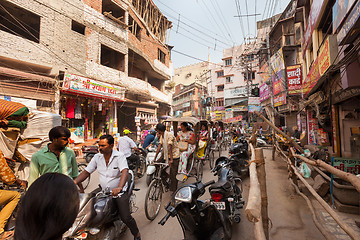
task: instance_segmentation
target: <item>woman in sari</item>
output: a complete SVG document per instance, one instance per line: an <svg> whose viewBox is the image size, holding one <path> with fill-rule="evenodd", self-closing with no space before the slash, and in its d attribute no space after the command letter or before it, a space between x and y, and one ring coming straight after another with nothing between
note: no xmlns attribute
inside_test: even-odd
<svg viewBox="0 0 360 240"><path fill-rule="evenodd" d="M181 145L186 146L187 144L187 148L179 150L181 151L180 155L180 159L177 178L180 181L185 181L187 178L187 163L188 159L193 152L194 152L196 145L196 141L194 132L192 131L190 126L186 122L182 122L180 126L181 127L181 131L177 133L177 141L179 141L179 149Z"/></svg>
<svg viewBox="0 0 360 240"><path fill-rule="evenodd" d="M199 145L197 155L198 158L201 158L205 156L205 150L207 145L208 137L209 134L208 133L207 125L204 123L202 124L201 125L201 129L199 139Z"/></svg>

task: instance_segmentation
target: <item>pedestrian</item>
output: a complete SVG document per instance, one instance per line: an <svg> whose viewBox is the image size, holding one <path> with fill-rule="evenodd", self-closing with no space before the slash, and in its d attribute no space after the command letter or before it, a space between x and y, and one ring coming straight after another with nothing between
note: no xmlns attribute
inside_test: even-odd
<svg viewBox="0 0 360 240"><path fill-rule="evenodd" d="M23 199L16 219L15 230L15 240L61 240L63 233L67 231L72 225L75 220L79 210L79 194L76 186L73 181L67 176L60 173L46 173L40 177L30 186Z"/></svg>
<svg viewBox="0 0 360 240"><path fill-rule="evenodd" d="M9 191L0 189L0 206L2 206L2 210L0 212L0 239L6 239L14 235L14 231L5 231L4 228L7 222L18 203L20 198L20 193L16 191ZM4 156L0 150L0 179L3 183L7 185L16 184L22 187L26 188L27 183L17 178L14 173L8 165Z"/></svg>
<svg viewBox="0 0 360 240"><path fill-rule="evenodd" d="M52 128L49 132L49 138L51 142L46 146L34 154L33 154L30 165L30 169L29 184L30 185L40 176L47 173L54 172L61 173L66 175L74 179L79 175L75 153L72 149L67 147L69 141L70 135L70 131L66 127L60 126ZM82 184L79 184L80 192L83 192Z"/></svg>
<svg viewBox="0 0 360 240"><path fill-rule="evenodd" d="M141 240L140 233L135 220L131 215L129 205L129 201L131 193L127 192L128 186L127 187L128 172L129 170L126 158L124 154L113 149L114 147L114 138L110 135L102 135L98 144L100 153L96 154L85 169L74 181L77 184L81 183L87 178L96 170L98 171L100 184L101 188L104 189L108 188L111 190L112 196L116 197L121 192L126 192L116 199L116 203L119 210L120 218L129 228L135 240Z"/></svg>
<svg viewBox="0 0 360 240"><path fill-rule="evenodd" d="M170 191L174 192L177 188L177 181L176 177L178 170L179 163L180 153L175 136L171 132L167 131L166 130L166 126L160 123L156 125L156 130L160 136L160 143L159 145L156 153L154 159L157 159L157 156L162 148L163 148L164 156L165 161L167 161L169 165L170 169Z"/></svg>
<svg viewBox="0 0 360 240"><path fill-rule="evenodd" d="M118 151L125 155L126 159L131 163L135 163L138 169L135 170L137 174L140 166L140 157L136 154L132 153L132 150L137 151L139 151L138 150L134 141L129 137L128 136L131 132L130 130L126 129L123 132L124 135L118 139L117 148Z"/></svg>
<svg viewBox="0 0 360 240"><path fill-rule="evenodd" d="M143 149L145 149L153 142L155 138L156 132L155 130L150 130L150 132L145 138L144 142L142 146Z"/></svg>

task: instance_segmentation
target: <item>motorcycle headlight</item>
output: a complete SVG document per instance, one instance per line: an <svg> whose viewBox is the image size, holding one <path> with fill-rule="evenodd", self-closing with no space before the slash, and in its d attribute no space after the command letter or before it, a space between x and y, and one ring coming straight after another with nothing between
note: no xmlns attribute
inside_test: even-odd
<svg viewBox="0 0 360 240"><path fill-rule="evenodd" d="M183 202L190 203L192 198L192 191L190 187L184 187L180 189L176 192L175 197L175 202L179 202L177 201Z"/></svg>

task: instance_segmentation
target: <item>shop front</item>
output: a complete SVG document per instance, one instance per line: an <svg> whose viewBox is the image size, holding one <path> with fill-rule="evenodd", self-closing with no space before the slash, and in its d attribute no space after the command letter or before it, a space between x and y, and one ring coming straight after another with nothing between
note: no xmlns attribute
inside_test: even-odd
<svg viewBox="0 0 360 240"><path fill-rule="evenodd" d="M60 111L62 118L63 125L67 127L78 137L85 140L97 138L104 134L114 134L118 132L117 120L116 115L118 102L124 102L124 97L125 89L121 87L98 81L84 77L68 73L67 72L64 76L61 92L60 105Z"/></svg>

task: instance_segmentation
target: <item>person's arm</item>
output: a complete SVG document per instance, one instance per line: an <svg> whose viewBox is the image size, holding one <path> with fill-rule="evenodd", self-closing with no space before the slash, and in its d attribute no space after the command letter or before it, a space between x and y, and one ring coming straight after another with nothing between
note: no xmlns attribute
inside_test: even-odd
<svg viewBox="0 0 360 240"><path fill-rule="evenodd" d="M170 158L168 164L170 168L173 162L173 146L171 143L169 146Z"/></svg>
<svg viewBox="0 0 360 240"><path fill-rule="evenodd" d="M111 194L112 196L116 196L122 191L124 186L125 186L128 176L128 169L126 168L121 171L121 175L119 184L117 188L112 189L112 194Z"/></svg>
<svg viewBox="0 0 360 240"><path fill-rule="evenodd" d="M156 162L157 157L161 149L162 145L161 142L158 147L153 161Z"/></svg>
<svg viewBox="0 0 360 240"><path fill-rule="evenodd" d="M74 181L75 184L79 186L79 185L82 182L91 175L91 173L95 171L97 167L97 155L95 155L91 160L89 164L87 166L84 171L82 171ZM81 192L81 189L80 190Z"/></svg>
<svg viewBox="0 0 360 240"><path fill-rule="evenodd" d="M90 173L85 170L83 171L79 174L79 175L74 181L75 184L82 187L82 185L81 183L87 178L90 176ZM84 191L83 188L82 189L82 191ZM81 188L80 191L81 193Z"/></svg>
<svg viewBox="0 0 360 240"><path fill-rule="evenodd" d="M39 171L38 160L36 156L34 155L33 155L30 163L30 167L29 182L28 186L30 186L39 176Z"/></svg>
<svg viewBox="0 0 360 240"><path fill-rule="evenodd" d="M76 179L79 175L78 167L75 155L75 152L72 157L72 162L71 160L72 168L72 173L71 175L73 179ZM81 182L77 183L77 184L79 188L79 192L81 193L84 193L84 189L82 183Z"/></svg>

